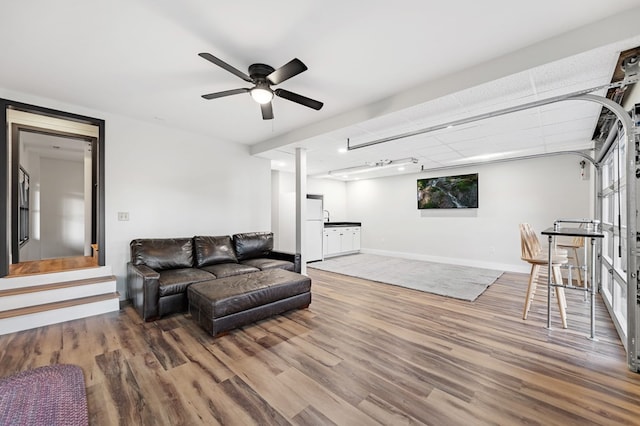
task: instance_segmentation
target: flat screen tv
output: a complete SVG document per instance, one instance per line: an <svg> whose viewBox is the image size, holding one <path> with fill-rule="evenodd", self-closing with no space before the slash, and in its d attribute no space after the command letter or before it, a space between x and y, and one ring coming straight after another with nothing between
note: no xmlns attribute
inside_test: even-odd
<svg viewBox="0 0 640 426"><path fill-rule="evenodd" d="M468 208L478 208L478 174L472 174L419 179L417 181L417 193L418 209L445 209Z"/></svg>

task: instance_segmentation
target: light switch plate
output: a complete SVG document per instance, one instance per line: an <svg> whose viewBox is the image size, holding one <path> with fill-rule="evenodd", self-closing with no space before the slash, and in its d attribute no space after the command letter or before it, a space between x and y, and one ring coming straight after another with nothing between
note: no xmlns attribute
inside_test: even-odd
<svg viewBox="0 0 640 426"><path fill-rule="evenodd" d="M129 212L118 212L118 221L129 221Z"/></svg>

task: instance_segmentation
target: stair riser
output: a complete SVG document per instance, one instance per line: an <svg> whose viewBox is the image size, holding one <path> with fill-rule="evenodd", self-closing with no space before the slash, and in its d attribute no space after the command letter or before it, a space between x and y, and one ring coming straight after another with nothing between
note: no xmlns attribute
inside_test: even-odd
<svg viewBox="0 0 640 426"><path fill-rule="evenodd" d="M36 285L40 285L91 278L95 278L112 275L112 271L111 266L101 266L103 267L91 268L44 274L33 275L4 278L0 278L0 290L29 287Z"/></svg>
<svg viewBox="0 0 640 426"><path fill-rule="evenodd" d="M10 296L0 297L0 311L4 311L8 310L54 302L110 293L116 292L116 280L111 280L102 282L78 286L35 292L14 295Z"/></svg>
<svg viewBox="0 0 640 426"><path fill-rule="evenodd" d="M113 298L113 299L73 306L9 318L0 320L0 335L31 329L39 327L92 316L112 312L119 311L119 298Z"/></svg>

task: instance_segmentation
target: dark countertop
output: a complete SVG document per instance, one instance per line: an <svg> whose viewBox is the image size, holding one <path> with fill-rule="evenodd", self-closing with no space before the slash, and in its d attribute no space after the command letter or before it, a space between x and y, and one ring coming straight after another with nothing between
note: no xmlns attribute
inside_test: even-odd
<svg viewBox="0 0 640 426"><path fill-rule="evenodd" d="M541 232L542 235L557 236L569 236L578 237L599 238L603 238L604 234L601 232L596 232L592 230L588 230L583 228L575 228L559 227L558 229L554 229L554 227L550 227Z"/></svg>
<svg viewBox="0 0 640 426"><path fill-rule="evenodd" d="M326 228L341 227L351 227L355 226L359 227L361 226L361 222L324 222L324 227Z"/></svg>

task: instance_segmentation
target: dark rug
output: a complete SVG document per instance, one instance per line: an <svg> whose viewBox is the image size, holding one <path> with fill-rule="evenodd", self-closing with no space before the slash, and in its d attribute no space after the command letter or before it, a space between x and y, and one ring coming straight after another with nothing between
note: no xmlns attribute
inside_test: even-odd
<svg viewBox="0 0 640 426"><path fill-rule="evenodd" d="M88 425L88 415L84 377L81 369L74 365L59 364L33 369L0 379L0 425Z"/></svg>

